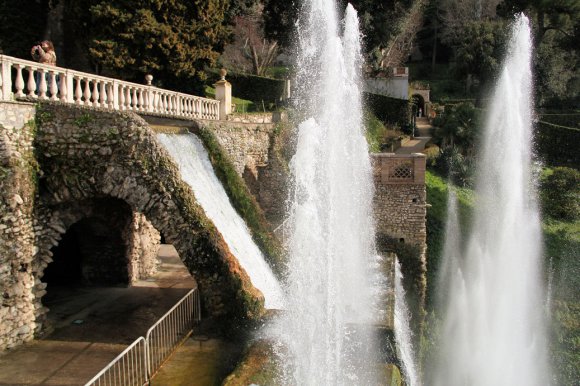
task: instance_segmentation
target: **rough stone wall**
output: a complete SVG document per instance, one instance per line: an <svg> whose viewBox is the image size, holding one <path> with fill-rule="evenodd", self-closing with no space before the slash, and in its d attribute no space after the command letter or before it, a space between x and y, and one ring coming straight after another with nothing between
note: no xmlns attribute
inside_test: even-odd
<svg viewBox="0 0 580 386"><path fill-rule="evenodd" d="M234 165L236 171L244 180L251 192L256 198L268 221L276 226L284 216L286 195L286 184L288 180L288 172L286 163L280 155L280 149L283 145L284 138L281 139L278 131L282 127L280 123L243 123L231 120L227 122L211 123L207 125L215 134L218 141Z"/></svg>
<svg viewBox="0 0 580 386"><path fill-rule="evenodd" d="M157 255L160 245L160 234L147 219L145 216L139 213L134 213L130 225L126 231L127 232L125 237L128 242L128 248L127 255L129 262L129 281L132 283L140 279L149 277L157 271Z"/></svg>
<svg viewBox="0 0 580 386"><path fill-rule="evenodd" d="M396 155L389 153L385 154L378 154L373 156L373 166L375 186L374 211L377 222L377 232L386 234L403 242L423 247L423 255L426 247L426 198L425 175L425 160L424 155Z"/></svg>
<svg viewBox="0 0 580 386"><path fill-rule="evenodd" d="M33 109L32 105L11 103L0 106L1 123L7 126L0 126L0 349L9 348L33 338L36 326L35 319L42 311L42 305L30 301L44 294L44 285L35 278L35 265L32 257L36 254L35 237L34 203L36 188L36 165L33 154L32 139L33 125L28 126L24 125L31 117L30 113Z"/></svg>
<svg viewBox="0 0 580 386"><path fill-rule="evenodd" d="M230 157L238 174L242 176L246 173L251 173L257 180L258 176L258 168L267 164L272 132L274 128L274 124L257 124L237 123L233 124L229 123L215 124L209 124L220 144Z"/></svg>
<svg viewBox="0 0 580 386"><path fill-rule="evenodd" d="M0 104L0 125L7 129L21 129L29 122L34 119L36 110L34 104L25 102L2 101Z"/></svg>

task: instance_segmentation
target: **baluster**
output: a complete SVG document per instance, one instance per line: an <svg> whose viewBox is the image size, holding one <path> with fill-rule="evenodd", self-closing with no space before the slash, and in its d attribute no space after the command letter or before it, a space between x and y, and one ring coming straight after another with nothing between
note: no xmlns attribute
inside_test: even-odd
<svg viewBox="0 0 580 386"><path fill-rule="evenodd" d="M50 95L50 99L54 101L58 100L57 96L58 92L58 85L56 80L57 76L56 72L54 71L50 71L49 74L50 83L49 87Z"/></svg>
<svg viewBox="0 0 580 386"><path fill-rule="evenodd" d="M144 98L143 91L144 90L140 89L138 91L138 97L139 111L145 111L145 102Z"/></svg>
<svg viewBox="0 0 580 386"><path fill-rule="evenodd" d="M107 97L107 104L109 109L112 110L114 109L114 87L113 83L106 83Z"/></svg>
<svg viewBox="0 0 580 386"><path fill-rule="evenodd" d="M16 72L16 77L15 84L16 92L15 96L18 98L20 97L24 97L25 94L23 93L24 87L24 81L22 71L22 66L19 64L15 64Z"/></svg>
<svg viewBox="0 0 580 386"><path fill-rule="evenodd" d="M103 80L99 82L100 86L100 92L99 105L104 108L108 107L107 104L107 86L105 81Z"/></svg>
<svg viewBox="0 0 580 386"><path fill-rule="evenodd" d="M30 67L25 67L28 72L28 80L26 83L26 96L32 97L33 98L37 98L36 91L36 81L34 78L37 76L34 74L34 70Z"/></svg>
<svg viewBox="0 0 580 386"><path fill-rule="evenodd" d="M176 95L175 98L175 115L180 116L184 115L183 114L183 98L180 96L182 95Z"/></svg>
<svg viewBox="0 0 580 386"><path fill-rule="evenodd" d="M157 94L156 90L151 90L151 94L150 92L151 98L150 103L152 113L153 112L157 112L158 107L157 104Z"/></svg>
<svg viewBox="0 0 580 386"><path fill-rule="evenodd" d="M168 105L167 99L167 95L165 94L163 94L161 98L161 110L160 112L164 114L167 113Z"/></svg>
<svg viewBox="0 0 580 386"><path fill-rule="evenodd" d="M141 111L148 111L149 102L149 98L148 91L149 90L143 89L141 91L140 99L142 99L142 107Z"/></svg>
<svg viewBox="0 0 580 386"><path fill-rule="evenodd" d="M92 99L93 103L92 103L94 107L99 107L99 101L100 97L99 88L99 81L95 80L94 79L93 84Z"/></svg>
<svg viewBox="0 0 580 386"><path fill-rule="evenodd" d="M85 105L89 105L91 103L90 100L91 96L90 85L90 80L87 78L85 78L84 98L84 103Z"/></svg>
<svg viewBox="0 0 580 386"><path fill-rule="evenodd" d="M71 76L66 73L61 73L59 79L59 90L60 94L58 99L62 102L66 103L67 101L68 94L67 81L67 76Z"/></svg>
<svg viewBox="0 0 580 386"><path fill-rule="evenodd" d="M126 110L130 110L132 109L131 94L131 88L127 86L125 89L125 104Z"/></svg>
<svg viewBox="0 0 580 386"><path fill-rule="evenodd" d="M194 102L194 115L196 118L200 118L201 117L200 112L200 99L198 99L196 98Z"/></svg>
<svg viewBox="0 0 580 386"><path fill-rule="evenodd" d="M169 98L169 114L174 115L175 111L175 97L172 95L170 95Z"/></svg>
<svg viewBox="0 0 580 386"><path fill-rule="evenodd" d="M125 89L123 85L119 84L118 101L119 105L119 110L123 111L124 109L125 111Z"/></svg>
<svg viewBox="0 0 580 386"><path fill-rule="evenodd" d="M138 109L138 104L137 89L133 87L132 90L132 100L133 110L137 111Z"/></svg>
<svg viewBox="0 0 580 386"><path fill-rule="evenodd" d="M48 99L47 95L47 88L46 75L47 73L45 69L41 68L39 70L40 77L38 88L39 95L38 95L40 99Z"/></svg>
<svg viewBox="0 0 580 386"><path fill-rule="evenodd" d="M82 104L82 92L81 81L82 81L81 77L77 76L74 77L75 83L75 89L74 96L75 104Z"/></svg>

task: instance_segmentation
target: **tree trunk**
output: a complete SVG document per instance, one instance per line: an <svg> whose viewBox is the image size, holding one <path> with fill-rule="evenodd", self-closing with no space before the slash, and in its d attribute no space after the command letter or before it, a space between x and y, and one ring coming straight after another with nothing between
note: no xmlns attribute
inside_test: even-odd
<svg viewBox="0 0 580 386"><path fill-rule="evenodd" d="M43 39L52 41L57 55L57 59L63 57L64 41L63 27L64 5L65 0L59 0L55 3L49 1L49 9L47 15L47 20L45 30L43 35Z"/></svg>

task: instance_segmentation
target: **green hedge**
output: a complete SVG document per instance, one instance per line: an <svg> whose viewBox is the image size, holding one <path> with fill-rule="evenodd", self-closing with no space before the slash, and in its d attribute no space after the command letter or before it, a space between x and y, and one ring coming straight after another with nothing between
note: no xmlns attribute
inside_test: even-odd
<svg viewBox="0 0 580 386"><path fill-rule="evenodd" d="M363 95L367 107L377 118L386 123L398 125L401 128L409 126L411 114L411 106L408 100L404 100L395 98L388 97L383 95L368 93L364 92Z"/></svg>
<svg viewBox="0 0 580 386"><path fill-rule="evenodd" d="M277 106L280 102L284 92L284 80L270 78L247 74L228 72L226 78L232 85L232 95L235 97L252 101L255 103L258 110L262 110L262 100L266 109L272 105ZM215 80L220 79L216 76Z"/></svg>
<svg viewBox="0 0 580 386"><path fill-rule="evenodd" d="M280 278L284 271L284 263L282 259L282 248L278 241L272 236L267 222L262 211L254 197L250 192L242 178L235 170L232 164L210 129L204 127L199 130L198 135L202 140L207 150L216 175L224 187L234 207L245 221L251 231L253 239L265 255L273 270Z"/></svg>
<svg viewBox="0 0 580 386"><path fill-rule="evenodd" d="M543 121L539 121L537 126L536 139L536 149L540 157L545 160L548 164L553 165L570 166L580 170L580 153L575 145L580 143L580 129L562 126Z"/></svg>

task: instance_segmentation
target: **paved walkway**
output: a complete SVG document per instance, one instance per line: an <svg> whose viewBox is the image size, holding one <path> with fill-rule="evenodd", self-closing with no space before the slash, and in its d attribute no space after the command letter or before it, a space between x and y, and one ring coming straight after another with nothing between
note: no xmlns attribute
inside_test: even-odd
<svg viewBox="0 0 580 386"><path fill-rule="evenodd" d="M159 253L161 264L158 273L149 279L140 281L130 288L121 288L117 287L69 289L63 288L49 288L47 305L51 310L49 314L50 322L55 328L54 332L44 339L36 340L0 355L0 386L44 385L61 386L83 385L89 380L137 338L144 335L150 326L156 321L192 288L196 286L195 281L181 262L174 248L163 244Z"/></svg>
<svg viewBox="0 0 580 386"><path fill-rule="evenodd" d="M431 139L434 128L429 122L427 118L423 117L421 118L417 118L416 125L416 131L415 133L417 136L410 140L406 142L399 148L395 150L395 154L407 154L418 153L422 152L425 148L427 144Z"/></svg>

